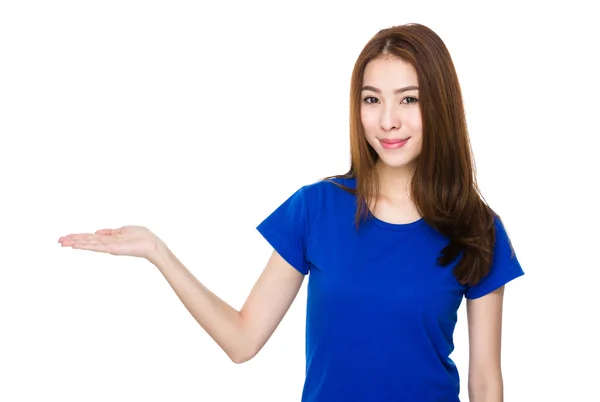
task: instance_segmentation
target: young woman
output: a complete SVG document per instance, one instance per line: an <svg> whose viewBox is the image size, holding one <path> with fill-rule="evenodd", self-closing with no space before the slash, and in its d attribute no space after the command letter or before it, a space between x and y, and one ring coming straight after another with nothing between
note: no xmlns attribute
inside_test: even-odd
<svg viewBox="0 0 600 402"><path fill-rule="evenodd" d="M240 311L235 310L202 285L169 250L165 243L145 227L131 226L63 237L58 242L74 248L146 258L158 268L191 314L234 362L242 363L258 353L273 333L296 296L305 276L309 274L306 337L306 376L302 401L446 401L459 401L459 374L449 355L453 350L453 333L461 300L466 297L469 335L469 393L471 401L503 401L501 365L501 323L504 284L524 274L501 220L481 197L477 188L458 79L450 56L442 40L430 28L414 23L381 30L368 42L355 64L351 82L350 109L351 166L347 174L329 177L298 189L257 227L275 250Z"/></svg>

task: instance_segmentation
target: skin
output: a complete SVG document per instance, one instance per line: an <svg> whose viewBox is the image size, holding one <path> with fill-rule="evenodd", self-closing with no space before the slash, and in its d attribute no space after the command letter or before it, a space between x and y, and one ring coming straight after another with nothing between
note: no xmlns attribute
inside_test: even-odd
<svg viewBox="0 0 600 402"><path fill-rule="evenodd" d="M145 258L158 268L189 312L201 326L235 363L247 362L260 351L275 331L297 295L305 277L274 251L239 312L208 289L178 260L161 239L143 226L126 226L118 229L102 229L93 234L71 234L58 239L62 246L99 252ZM418 85L416 72L412 66L396 58L382 58L371 61L367 66L363 79L364 87L361 114L366 139L379 155L377 167L380 179L380 194L373 212L379 219L393 223L409 223L420 218L409 192L409 184L415 161L421 150L422 130L418 99L418 88L397 92L399 88ZM467 300L470 357L469 362L469 395L472 402L502 402L502 378L500 364L500 348L503 287L476 300ZM380 138L411 138L402 148L391 150L383 148Z"/></svg>
<svg viewBox="0 0 600 402"><path fill-rule="evenodd" d="M158 268L186 308L201 326L235 363L242 363L248 361L258 353L276 329L295 298L305 278L274 250L263 271L256 282L242 308L238 311L214 294L199 281L193 275L170 250L165 243L147 228L140 226L126 226L118 229L102 229L93 234L71 234L60 238L59 242L64 247L145 258Z"/></svg>
<svg viewBox="0 0 600 402"><path fill-rule="evenodd" d="M373 214L382 220L392 223L405 223L418 220L420 216L410 196L410 181L414 168L415 160L421 152L422 136L422 125L418 99L418 84L416 71L413 66L396 58L386 57L373 60L367 64L363 77L361 119L367 141L375 150L379 157L376 166L379 174L380 188L379 199L370 201L372 205L376 203L376 207L372 209ZM385 149L380 140L410 138L405 145L397 149Z"/></svg>
<svg viewBox="0 0 600 402"><path fill-rule="evenodd" d="M374 148L379 157L377 165L381 185L380 192L373 214L382 220L394 223L405 223L412 222L420 218L419 214L410 196L410 182L416 159L420 153L423 139L422 130L422 122L418 101L419 95L417 73L412 65L395 57L383 57L371 61L366 67L363 79L361 118L367 142ZM504 286L493 292L474 300L466 299L469 339L469 373L468 390L471 402L503 402L503 384L501 370L501 329ZM385 149L379 139L411 137L403 147L396 149ZM401 91L402 88L414 88Z"/></svg>

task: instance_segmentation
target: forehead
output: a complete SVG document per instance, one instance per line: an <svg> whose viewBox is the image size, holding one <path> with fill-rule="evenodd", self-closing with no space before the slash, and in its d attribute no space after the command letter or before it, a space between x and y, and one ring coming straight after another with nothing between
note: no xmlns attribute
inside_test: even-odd
<svg viewBox="0 0 600 402"><path fill-rule="evenodd" d="M386 88L397 88L410 85L418 85L417 73L414 67L409 63L397 57L383 57L372 60L366 65L363 77L363 85L368 85L383 89Z"/></svg>

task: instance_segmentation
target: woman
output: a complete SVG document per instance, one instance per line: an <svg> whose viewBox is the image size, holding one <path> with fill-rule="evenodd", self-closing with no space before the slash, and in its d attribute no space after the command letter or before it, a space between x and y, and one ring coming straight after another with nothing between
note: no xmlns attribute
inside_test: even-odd
<svg viewBox="0 0 600 402"><path fill-rule="evenodd" d="M61 237L62 246L147 258L160 270L190 313L235 363L247 361L259 352L277 327L296 296L305 276L309 274L306 335L306 376L302 401L459 401L459 372L449 357L453 349L453 333L461 300L466 297L469 331L469 393L471 401L500 401L504 398L500 359L502 308L504 284L524 274L501 221L478 193L458 78L450 56L442 40L430 29L420 24L408 24L380 31L366 44L355 65L351 82L350 113L351 165L349 172L301 187L258 226L258 230L275 249L240 312L230 306L199 283L158 237L144 227L132 226Z"/></svg>

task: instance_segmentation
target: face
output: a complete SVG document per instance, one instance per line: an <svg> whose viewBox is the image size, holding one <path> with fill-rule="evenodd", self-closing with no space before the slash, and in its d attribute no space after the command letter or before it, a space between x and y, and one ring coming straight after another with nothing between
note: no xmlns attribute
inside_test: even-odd
<svg viewBox="0 0 600 402"><path fill-rule="evenodd" d="M422 137L422 123L419 102L418 80L416 71L412 65L398 58L386 57L372 60L367 65L364 72L361 102L361 118L367 142L373 147L379 157L378 162L392 168L410 168L421 151Z"/></svg>

